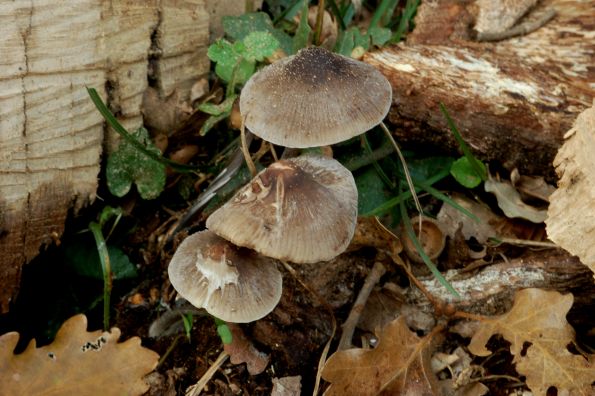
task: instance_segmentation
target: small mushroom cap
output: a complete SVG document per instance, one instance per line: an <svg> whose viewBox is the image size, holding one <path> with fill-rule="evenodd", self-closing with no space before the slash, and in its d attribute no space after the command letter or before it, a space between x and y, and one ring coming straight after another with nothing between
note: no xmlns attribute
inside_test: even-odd
<svg viewBox="0 0 595 396"><path fill-rule="evenodd" d="M332 53L325 49L317 47L310 47L301 50L295 55L283 59L264 68L252 76L243 88L240 99L240 113L246 117L245 125L256 135L272 143L288 147L302 148L335 144L363 133L381 122L389 111L392 99L392 91L390 83L378 70L367 64L344 56Z"/></svg>
<svg viewBox="0 0 595 396"><path fill-rule="evenodd" d="M209 231L202 231L189 236L181 243L171 260L168 269L170 281L179 294L196 307L204 308L214 316L228 322L245 323L257 320L271 312L280 300L282 288L282 277L273 260L248 249L237 247Z"/></svg>
<svg viewBox="0 0 595 396"><path fill-rule="evenodd" d="M248 184L238 191L235 196L210 216L206 223L208 228L234 244L256 250L266 256L298 263L311 263L329 260L344 252L353 236L357 219L357 190L352 174L337 161L331 158L312 155L305 155L299 157L276 162L260 173Z"/></svg>

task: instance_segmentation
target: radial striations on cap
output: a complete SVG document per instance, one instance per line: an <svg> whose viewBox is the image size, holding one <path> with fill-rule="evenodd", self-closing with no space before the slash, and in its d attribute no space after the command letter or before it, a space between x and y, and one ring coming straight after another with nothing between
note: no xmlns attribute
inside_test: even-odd
<svg viewBox="0 0 595 396"><path fill-rule="evenodd" d="M214 316L228 322L243 323L258 320L271 312L280 300L282 288L282 277L273 260L249 249L237 247L209 231L203 231L189 236L181 243L171 260L168 269L169 278L176 291L193 305L205 309Z"/></svg>
<svg viewBox="0 0 595 396"><path fill-rule="evenodd" d="M387 79L375 68L365 63L315 47L309 47L301 50L295 55L283 59L264 68L250 78L242 90L240 101L240 111L249 130L263 139L278 145L289 147L301 148L335 144L363 133L381 122L390 109L392 94L391 86Z"/></svg>
<svg viewBox="0 0 595 396"><path fill-rule="evenodd" d="M269 257L300 263L310 263L329 260L344 252L353 236L357 219L357 191L353 177L350 172L334 159L320 156L304 155L304 156L276 162L260 173L248 184L238 191L236 195L209 217L206 224L209 229L235 244L253 249Z"/></svg>

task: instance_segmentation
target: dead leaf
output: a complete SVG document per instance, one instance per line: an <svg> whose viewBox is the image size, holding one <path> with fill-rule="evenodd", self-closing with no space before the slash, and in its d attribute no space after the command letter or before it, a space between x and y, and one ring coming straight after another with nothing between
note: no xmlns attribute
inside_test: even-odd
<svg viewBox="0 0 595 396"><path fill-rule="evenodd" d="M539 199L545 202L549 202L549 196L557 189L546 182L543 176L538 177L534 177L522 175L517 171L519 170L515 168L511 173L511 181L514 187L520 192L526 196Z"/></svg>
<svg viewBox="0 0 595 396"><path fill-rule="evenodd" d="M150 87L144 92L141 109L145 126L157 133L162 133L169 136L174 132L176 128L189 118L193 110L181 97L178 91L174 90L168 97L164 99L160 98L158 91Z"/></svg>
<svg viewBox="0 0 595 396"><path fill-rule="evenodd" d="M408 328L404 318L400 317L386 326L379 336L379 341L376 349L352 349L336 352L329 358L322 372L322 378L331 383L324 395L343 395L347 394L368 395L386 394L391 395L432 395L439 394L439 384L432 371L430 363L432 348L437 330L427 336L420 338Z"/></svg>
<svg viewBox="0 0 595 396"><path fill-rule="evenodd" d="M19 337L18 333L12 332L0 336L0 381L3 396L39 395L140 395L147 391L148 386L142 378L156 367L159 355L151 350L141 347L139 337L134 337L118 344L120 330L112 327L111 332L86 332L87 320L84 315L76 315L65 322L57 333L54 341L49 345L37 348L32 340L23 353L14 356L13 352Z"/></svg>
<svg viewBox="0 0 595 396"><path fill-rule="evenodd" d="M270 396L301 396L301 376L289 376L291 377L273 378L272 380L273 388Z"/></svg>
<svg viewBox="0 0 595 396"><path fill-rule="evenodd" d="M224 351L229 354L231 363L236 364L246 363L248 371L251 375L256 375L262 373L266 368L269 362L269 356L257 350L254 346L245 336L240 326L234 323L226 323L232 334L232 342L229 344L224 344Z"/></svg>
<svg viewBox="0 0 595 396"><path fill-rule="evenodd" d="M518 372L526 377L526 383L535 395L545 395L549 387L556 387L559 393L565 391L580 395L592 395L594 391L590 384L595 380L594 354L587 357L571 354L566 346L574 342L574 330L566 320L566 316L573 302L572 294L563 295L555 291L546 291L538 289L525 289L516 293L513 307L505 314L487 319L481 322L478 331L473 337L469 346L471 352L479 356L486 356L492 353L484 347L492 335L500 334L511 343L511 352Z"/></svg>
<svg viewBox="0 0 595 396"><path fill-rule="evenodd" d="M497 199L498 205L503 211L506 216L510 218L523 218L534 223L540 223L544 222L547 216L547 210L538 209L523 202L519 193L510 183L498 181L490 177L484 184L485 191L493 193Z"/></svg>

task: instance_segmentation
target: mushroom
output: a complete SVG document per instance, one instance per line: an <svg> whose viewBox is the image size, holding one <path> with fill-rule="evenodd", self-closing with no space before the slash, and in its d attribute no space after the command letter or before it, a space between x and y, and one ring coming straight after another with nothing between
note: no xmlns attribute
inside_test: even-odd
<svg viewBox="0 0 595 396"><path fill-rule="evenodd" d="M277 161L261 172L248 184L241 189L225 204L211 215L206 222L207 228L224 238L235 244L253 249L266 256L298 263L311 263L329 260L344 252L353 236L357 219L357 190L352 174L337 161L333 159L316 155L303 155L299 157Z"/></svg>
<svg viewBox="0 0 595 396"><path fill-rule="evenodd" d="M282 288L282 277L273 260L248 249L237 247L209 231L203 231L191 235L182 242L172 258L168 267L168 274L172 284L179 294L196 307L203 308L214 316L228 322L245 323L257 320L271 312L280 300Z"/></svg>
<svg viewBox="0 0 595 396"><path fill-rule="evenodd" d="M388 112L392 101L392 91L390 83L381 73L372 66L318 47L310 47L301 50L295 55L283 59L264 68L250 78L242 90L240 101L240 111L245 120L245 125L252 133L274 144L295 148L302 148L335 144L363 133L381 122Z"/></svg>

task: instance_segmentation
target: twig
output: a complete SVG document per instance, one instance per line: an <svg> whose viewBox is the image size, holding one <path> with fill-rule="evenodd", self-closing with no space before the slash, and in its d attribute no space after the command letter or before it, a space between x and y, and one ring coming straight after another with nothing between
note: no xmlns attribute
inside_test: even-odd
<svg viewBox="0 0 595 396"><path fill-rule="evenodd" d="M357 323L358 323L368 298L372 290L386 271L386 269L383 264L377 261L368 275L360 291L348 317L343 325L343 331L338 346L338 350L344 350L353 347L351 342Z"/></svg>
<svg viewBox="0 0 595 396"><path fill-rule="evenodd" d="M314 390L313 391L313 396L318 394L322 371L326 362L326 358L330 349L330 346L336 332L337 325L333 310L325 300L324 298L306 284L299 276L293 267L284 261L281 261L285 268L303 288L315 296L321 306L323 306L331 315L332 330L331 335L322 352L318 364Z"/></svg>
<svg viewBox="0 0 595 396"><path fill-rule="evenodd" d="M545 12L535 20L525 22L517 25L503 32L479 32L477 36L477 41L498 41L514 37L528 34L538 29L555 17L556 13L556 9L550 9Z"/></svg>
<svg viewBox="0 0 595 396"><path fill-rule="evenodd" d="M200 394L204 387L211 379L216 372L222 365L229 356L224 350L222 352L196 384L189 387L186 391L185 396L196 396Z"/></svg>

